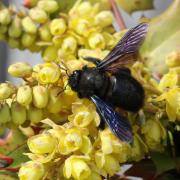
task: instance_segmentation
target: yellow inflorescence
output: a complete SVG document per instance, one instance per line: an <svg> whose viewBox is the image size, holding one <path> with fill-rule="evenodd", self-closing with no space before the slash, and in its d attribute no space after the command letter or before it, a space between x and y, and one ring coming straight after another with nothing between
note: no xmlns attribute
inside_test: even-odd
<svg viewBox="0 0 180 180"><path fill-rule="evenodd" d="M18 88L8 82L0 84L0 125L3 127L20 127L20 130L27 126L34 132L31 126L40 127L42 130L37 134L29 138L27 142L30 153L25 153L31 160L21 166L19 173L20 180L45 179L66 179L89 180L100 180L112 176L120 170L120 164L123 163L142 160L150 151L163 151L167 142L167 135L166 131L169 123L177 123L180 119L180 63L179 65L180 56L178 51L173 52L167 57L166 62L169 68L168 72L158 79L153 78L152 74L142 62L136 61L133 65L129 67L133 76L144 86L146 96L143 109L138 113L125 113L124 111L117 109L126 116L132 126L133 136L133 142L130 144L123 142L116 137L106 125L103 130L99 128L102 120L97 112L94 104L89 99L80 99L75 92L72 91L68 84L69 75L75 70L80 69L85 65L91 67L95 65L86 61L82 57L90 56L102 59L107 55L114 46L122 37L127 30L116 33L112 25L113 19L112 12L105 10L100 10L98 3L93 5L89 1L82 2L78 0L72 9L66 14L56 14L59 8L56 0L39 0L36 6L29 10L27 14L15 12L5 7L0 8L0 38L8 41L11 47L22 49L26 48L32 51L40 51L44 62L31 67L28 63L19 62L14 64L9 67L8 71L12 76L23 79L23 82Z"/></svg>

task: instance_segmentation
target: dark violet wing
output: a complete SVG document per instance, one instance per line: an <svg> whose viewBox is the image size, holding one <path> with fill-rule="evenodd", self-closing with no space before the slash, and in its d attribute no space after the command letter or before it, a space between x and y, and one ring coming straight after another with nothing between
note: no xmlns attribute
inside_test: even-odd
<svg viewBox="0 0 180 180"><path fill-rule="evenodd" d="M128 63L128 59L124 57L127 56L132 56L137 53L138 48L140 44L144 38L147 32L147 27L149 26L145 23L142 23L129 30L118 43L104 59L98 64L97 68L100 69L105 69L103 70L109 69L107 68L115 63L120 66L122 64L126 64ZM127 59L127 63L126 61Z"/></svg>
<svg viewBox="0 0 180 180"><path fill-rule="evenodd" d="M132 142L132 137L133 139L131 126L127 119L115 111L114 111L113 107L109 105L101 99L95 95L91 97L91 99L94 103L96 106L98 111L101 116L105 121L115 135L121 140L129 143Z"/></svg>

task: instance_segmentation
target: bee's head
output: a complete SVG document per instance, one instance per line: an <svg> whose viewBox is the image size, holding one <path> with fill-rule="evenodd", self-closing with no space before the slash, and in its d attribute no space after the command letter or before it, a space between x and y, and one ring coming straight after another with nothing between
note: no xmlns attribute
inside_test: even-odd
<svg viewBox="0 0 180 180"><path fill-rule="evenodd" d="M69 80L70 81L68 81L71 88L73 90L77 92L78 91L78 87L81 74L82 71L81 70L77 70L75 71L70 75Z"/></svg>

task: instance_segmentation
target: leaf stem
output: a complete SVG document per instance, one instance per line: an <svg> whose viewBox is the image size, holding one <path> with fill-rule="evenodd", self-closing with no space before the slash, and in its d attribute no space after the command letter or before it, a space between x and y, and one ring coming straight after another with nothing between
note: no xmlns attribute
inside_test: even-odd
<svg viewBox="0 0 180 180"><path fill-rule="evenodd" d="M117 5L115 1L116 0L109 0L109 1L111 5L112 10L114 14L116 21L121 30L126 29L126 26L120 11L119 10Z"/></svg>

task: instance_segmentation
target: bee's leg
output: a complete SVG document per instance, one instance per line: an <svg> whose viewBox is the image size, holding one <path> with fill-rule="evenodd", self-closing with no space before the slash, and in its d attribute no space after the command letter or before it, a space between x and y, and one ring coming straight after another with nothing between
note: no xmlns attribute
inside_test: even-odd
<svg viewBox="0 0 180 180"><path fill-rule="evenodd" d="M96 65L97 65L102 61L100 59L92 57L86 56L88 57L81 57L85 60L93 63Z"/></svg>
<svg viewBox="0 0 180 180"><path fill-rule="evenodd" d="M105 121L101 118L100 124L99 127L102 131L103 130L105 129Z"/></svg>

